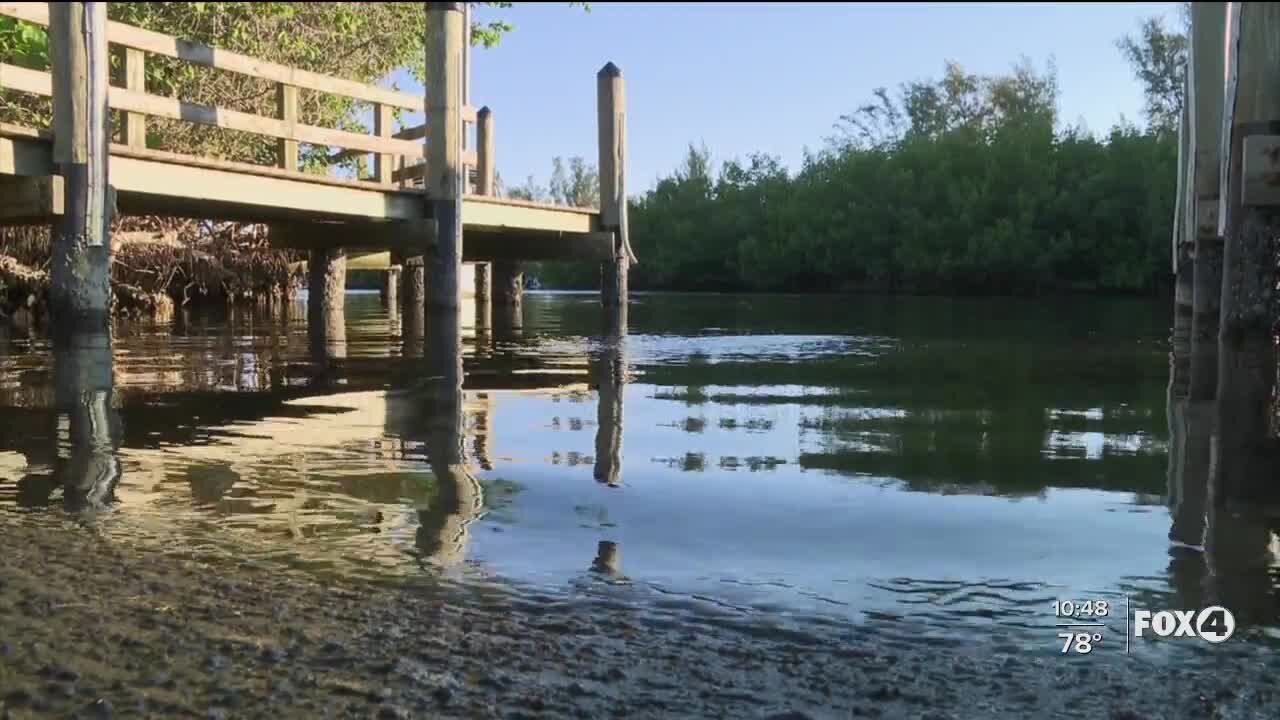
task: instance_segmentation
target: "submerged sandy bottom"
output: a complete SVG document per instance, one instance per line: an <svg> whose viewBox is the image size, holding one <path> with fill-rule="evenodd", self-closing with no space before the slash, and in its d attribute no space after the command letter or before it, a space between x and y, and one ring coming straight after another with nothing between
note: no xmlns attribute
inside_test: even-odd
<svg viewBox="0 0 1280 720"><path fill-rule="evenodd" d="M8 511L0 520L0 717L461 717L724 717L1083 718L1280 717L1280 707L1269 687L1272 668L1246 656L1217 658L1200 671L1185 662L1173 671L1122 658L1061 658L991 641L946 645L846 627L786 629L763 618L755 625L719 623L645 610L604 598L570 603L558 598L426 583L387 585L348 579L320 580L299 572L226 561L200 560L158 547L103 538L85 525Z"/></svg>

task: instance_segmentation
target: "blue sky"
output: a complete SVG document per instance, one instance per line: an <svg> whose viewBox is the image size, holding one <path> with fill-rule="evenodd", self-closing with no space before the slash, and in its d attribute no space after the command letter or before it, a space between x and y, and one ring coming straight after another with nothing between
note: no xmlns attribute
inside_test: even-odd
<svg viewBox="0 0 1280 720"><path fill-rule="evenodd" d="M1122 117L1141 122L1141 89L1114 43L1147 16L1162 15L1171 26L1177 19L1176 3L907 4L727 3L596 3L589 12L560 3L519 3L507 10L477 9L475 20L506 19L516 27L495 49L473 49L471 103L494 111L496 168L508 185L521 184L530 174L545 186L554 156L596 158L595 73L608 60L620 65L627 83L630 193L643 192L679 163L689 143L705 144L717 162L759 151L774 155L795 169L807 148L820 148L839 116L869 98L874 88L940 76L946 60L954 60L973 73L1004 72L1024 54L1040 69L1053 57L1060 77L1060 118L1068 124L1083 120L1093 132L1104 131ZM399 75L393 79L407 91L421 88Z"/></svg>

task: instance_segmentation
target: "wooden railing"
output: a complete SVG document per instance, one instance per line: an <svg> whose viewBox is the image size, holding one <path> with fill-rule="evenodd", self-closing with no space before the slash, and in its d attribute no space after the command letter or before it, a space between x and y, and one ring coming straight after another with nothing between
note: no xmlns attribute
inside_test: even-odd
<svg viewBox="0 0 1280 720"><path fill-rule="evenodd" d="M424 97L285 66L117 22L108 22L108 43L124 48L124 87L111 86L108 98L109 107L122 113L121 137L124 151L146 152L146 116L159 117L270 137L277 140L277 168L287 172L298 171L298 143L342 149L344 158L373 154L372 175L367 180L381 185L406 184L421 176L420 164L425 155L425 125L392 130L395 109L424 112ZM146 54L158 55L277 83L277 118L149 94L144 87ZM372 135L305 124L298 121L298 89L341 96L372 105L374 124ZM0 89L52 97L51 74L0 62ZM0 15L48 27L49 21L47 3L0 3ZM478 164L475 150L463 152L462 163L473 168ZM478 114L472 106L462 108L463 122L474 123Z"/></svg>

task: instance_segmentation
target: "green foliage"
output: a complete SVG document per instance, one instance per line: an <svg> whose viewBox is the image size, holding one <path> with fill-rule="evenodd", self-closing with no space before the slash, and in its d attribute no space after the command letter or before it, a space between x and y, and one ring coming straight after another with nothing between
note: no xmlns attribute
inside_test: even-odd
<svg viewBox="0 0 1280 720"><path fill-rule="evenodd" d="M550 201L558 204L586 208L599 206L599 195L600 189L598 172L594 165L588 165L582 157L574 157L569 160L567 170L562 158L557 157L553 159L553 171L549 187Z"/></svg>
<svg viewBox="0 0 1280 720"><path fill-rule="evenodd" d="M361 2L112 2L107 5L110 19L276 63L365 83L378 83L402 68L421 82L424 76L426 15L421 2ZM150 54L147 59L146 88L149 93L271 117L276 116L276 84ZM272 165L275 159L275 142L268 138L176 121L148 119L148 147ZM299 118L303 123L368 133L369 105L332 95L305 91L300 92ZM43 70L48 66L48 37L43 28L0 17L0 60ZM49 123L49 102L14 93L0 93L0 121L39 126ZM489 48L497 44L513 26L501 19L471 25L472 44ZM301 147L303 168L321 172L336 160L326 147ZM510 7L511 3L472 3L498 9ZM113 56L113 69L122 70L119 54Z"/></svg>
<svg viewBox="0 0 1280 720"><path fill-rule="evenodd" d="M949 64L942 79L875 92L874 101L843 117L826 149L806 157L799 170L791 174L774 158L757 154L713 168L707 149L690 147L680 168L630 203L631 240L640 262L632 268L632 286L638 289L785 291L882 291L928 293L1029 294L1060 291L1151 292L1166 273L1176 162L1174 137L1121 125L1099 139L1072 127L1056 131L1057 83L1053 67L1039 73L1024 60L1005 76L979 77ZM542 283L555 287L593 287L597 281L595 268L560 263L540 268Z"/></svg>
<svg viewBox="0 0 1280 720"><path fill-rule="evenodd" d="M8 17L0 17L0 49L3 49L14 64L31 68L41 67L47 62L49 49L47 32L41 27Z"/></svg>
<svg viewBox="0 0 1280 720"><path fill-rule="evenodd" d="M1144 113L1151 127L1158 132L1176 133L1184 100L1184 71L1188 56L1188 37L1185 32L1167 31L1159 18L1149 18L1142 23L1138 37L1128 35L1118 41L1118 47L1143 85L1145 97Z"/></svg>

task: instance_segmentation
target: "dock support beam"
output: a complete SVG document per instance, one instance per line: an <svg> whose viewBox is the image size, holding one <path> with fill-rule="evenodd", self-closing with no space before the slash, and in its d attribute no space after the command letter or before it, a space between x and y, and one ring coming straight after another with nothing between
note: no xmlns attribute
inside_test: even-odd
<svg viewBox="0 0 1280 720"><path fill-rule="evenodd" d="M495 195L494 181L495 177L494 126L492 111L486 106L478 110L476 123L477 141L477 153L476 194L486 196ZM474 267L474 288L476 308L475 325L477 330L488 328L491 324L492 305L491 300L491 264L478 261Z"/></svg>
<svg viewBox="0 0 1280 720"><path fill-rule="evenodd" d="M426 144L426 165L425 188L436 225L436 244L427 256L431 281L428 288L428 304L435 309L457 311L459 307L463 232L462 222L463 166L461 161L463 132L462 111L464 35L462 2L429 2L427 24L426 90L425 105L429 140Z"/></svg>
<svg viewBox="0 0 1280 720"><path fill-rule="evenodd" d="M1276 237L1280 229L1280 196L1271 185L1280 146L1280 86L1276 83L1280 59L1280 45L1273 41L1280 33L1280 6L1267 3L1232 3L1227 36L1227 96L1224 105L1224 149L1228 154L1221 195L1226 209L1218 368L1214 502L1215 506L1250 504L1260 491L1270 491L1275 465L1275 442L1271 429L1273 410L1270 391L1275 381L1274 350L1271 339L1275 310L1274 296Z"/></svg>
<svg viewBox="0 0 1280 720"><path fill-rule="evenodd" d="M623 78L620 69L610 61L597 73L597 102L600 191L600 220L603 229L614 233L613 260L602 263L601 288L603 306L613 311L611 325L625 328L628 298L628 273L632 257L628 236L627 203L625 192L625 96Z"/></svg>
<svg viewBox="0 0 1280 720"><path fill-rule="evenodd" d="M64 213L54 226L51 260L51 302L54 325L61 331L95 331L108 326L111 296L110 281L111 250L109 232L108 150L109 146L107 93L109 64L106 37L106 4L94 2L49 3L53 102L55 133L53 159L63 177L65 190Z"/></svg>

